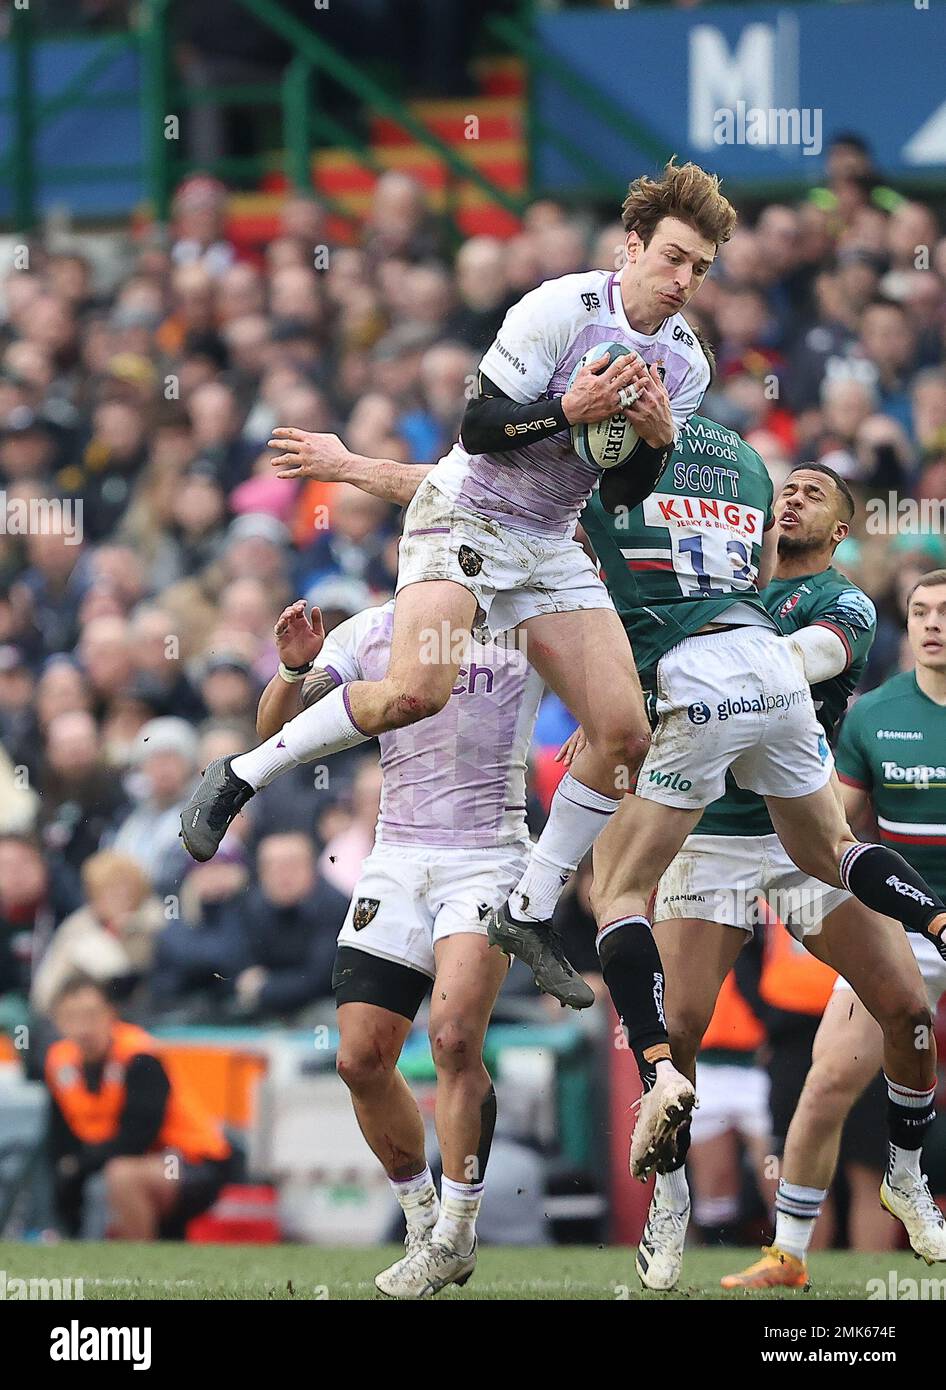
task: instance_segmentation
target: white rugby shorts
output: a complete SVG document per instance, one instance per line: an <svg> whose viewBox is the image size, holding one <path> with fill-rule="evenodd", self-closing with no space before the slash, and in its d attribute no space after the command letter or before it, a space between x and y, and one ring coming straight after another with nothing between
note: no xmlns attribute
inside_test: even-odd
<svg viewBox="0 0 946 1390"><path fill-rule="evenodd" d="M769 1105L769 1079L765 1070L760 1067L701 1061L698 1055L696 1085L699 1103L691 1117L691 1138L693 1144L698 1144L734 1131L744 1138L768 1139L771 1132Z"/></svg>
<svg viewBox="0 0 946 1390"><path fill-rule="evenodd" d="M810 690L798 663L776 633L762 626L746 626L689 637L669 650L658 662L655 710L658 721L637 781L636 795L682 809L700 810L724 794L726 772L730 767L739 786L763 795L793 798L816 792L830 780L834 760L814 710Z"/></svg>
<svg viewBox="0 0 946 1390"><path fill-rule="evenodd" d="M801 941L807 933L817 933L825 917L851 896L846 890L830 886L808 876L793 863L776 835L740 836L691 834L658 883L653 919L655 923L663 920L694 918L739 928L753 934L756 899L762 895L797 940Z"/></svg>
<svg viewBox="0 0 946 1390"><path fill-rule="evenodd" d="M399 552L397 592L414 583L430 580L451 580L470 590L479 606L475 628L494 639L530 618L543 614L615 607L591 559L574 538L539 536L511 529L459 506L428 478L420 486L406 512Z"/></svg>
<svg viewBox="0 0 946 1390"><path fill-rule="evenodd" d="M486 934L485 911L503 904L525 870L532 850L530 841L497 849L458 849L378 843L364 862L337 944L352 947L411 968L435 978L434 943L452 935L464 933Z"/></svg>

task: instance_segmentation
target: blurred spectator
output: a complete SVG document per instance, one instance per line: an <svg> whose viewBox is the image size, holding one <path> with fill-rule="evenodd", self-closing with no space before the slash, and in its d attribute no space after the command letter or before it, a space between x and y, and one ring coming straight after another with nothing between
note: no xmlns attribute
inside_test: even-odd
<svg viewBox="0 0 946 1390"><path fill-rule="evenodd" d="M190 725L182 719L168 716L150 721L141 730L133 752L134 771L129 778L130 789L138 805L119 826L112 842L112 848L132 857L144 870L156 892L162 897L176 890L185 864L184 853L179 844L180 816L196 778L197 737Z"/></svg>
<svg viewBox="0 0 946 1390"><path fill-rule="evenodd" d="M162 1014L178 1022L225 1022L235 978L242 965L245 953L237 904L248 885L249 875L242 849L230 834L212 861L189 870L181 893L181 916L169 922L157 941L151 985L153 1003Z"/></svg>
<svg viewBox="0 0 946 1390"><path fill-rule="evenodd" d="M82 1233L87 1182L98 1173L104 1178L105 1211L101 1234L128 1240L148 1241L163 1237L183 1238L186 1222L210 1207L230 1174L232 1151L220 1127L191 1093L165 1069L157 1042L141 1029L119 1020L101 984L79 977L65 983L55 997L53 1012L60 1038L49 1050L44 1071L51 1102L46 1151L53 1171L56 1211L61 1232L74 1238ZM177 1180L168 1182L168 1172L173 1171Z"/></svg>
<svg viewBox="0 0 946 1390"><path fill-rule="evenodd" d="M301 834L268 835L259 845L257 860L259 885L241 900L239 915L244 960L234 984L234 1005L240 1017L260 1019L284 1018L329 997L337 936L347 911L348 899L320 876L310 838Z"/></svg>
<svg viewBox="0 0 946 1390"><path fill-rule="evenodd" d="M102 754L100 731L91 713L82 708L61 712L50 720L46 733L45 761L39 784L41 807L39 823L43 844L61 857L77 875L127 808L127 798L114 771L106 767Z"/></svg>
<svg viewBox="0 0 946 1390"><path fill-rule="evenodd" d="M391 509L384 503L349 484L337 484L332 493L330 528L322 531L301 558L304 589L330 576L339 576L362 581L378 594L393 592L396 576L389 566L386 550L387 537L385 533L391 521Z"/></svg>
<svg viewBox="0 0 946 1390"><path fill-rule="evenodd" d="M28 766L35 763L36 751L36 727L33 706L35 695L35 681L24 650L16 645L8 643L0 646L0 742L14 764Z"/></svg>
<svg viewBox="0 0 946 1390"><path fill-rule="evenodd" d="M69 978L80 974L110 986L113 996L120 985L126 1011L141 1004L144 984L150 974L156 935L164 925L163 910L139 864L127 855L107 850L91 855L84 864L81 877L86 903L60 924L34 972L30 1000L35 1011L48 1016L57 994Z"/></svg>
<svg viewBox="0 0 946 1390"><path fill-rule="evenodd" d="M58 925L79 905L79 893L75 880L54 857L44 857L35 841L26 834L1 833L0 838L0 1031L9 1032L18 1023L25 1021L33 966L39 960Z"/></svg>

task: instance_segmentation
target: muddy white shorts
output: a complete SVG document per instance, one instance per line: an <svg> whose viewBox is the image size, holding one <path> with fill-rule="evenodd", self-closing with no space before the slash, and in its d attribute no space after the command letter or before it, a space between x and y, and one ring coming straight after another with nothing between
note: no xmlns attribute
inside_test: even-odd
<svg viewBox="0 0 946 1390"><path fill-rule="evenodd" d="M414 583L429 580L452 580L471 591L479 608L475 627L494 638L532 617L542 614L614 607L591 559L572 537L535 536L509 528L458 505L428 478L422 483L407 510L399 550L397 592Z"/></svg>
<svg viewBox="0 0 946 1390"><path fill-rule="evenodd" d="M637 795L683 809L701 809L724 794L726 770L731 769L739 787L761 794L792 799L817 791L829 781L834 761L817 717L803 672L778 634L764 627L748 626L690 637L669 650L658 663L655 706L657 725L638 778Z"/></svg>
<svg viewBox="0 0 946 1390"><path fill-rule="evenodd" d="M776 835L756 836L698 835L690 834L677 856L661 878L656 893L653 921L693 918L754 931L757 899L762 896L798 941L807 934L818 932L825 917L851 896L846 890L827 885L805 874L793 863Z"/></svg>
<svg viewBox="0 0 946 1390"><path fill-rule="evenodd" d="M702 1061L697 1057L696 1087L699 1104L693 1113L691 1121L691 1138L695 1145L733 1131L745 1138L768 1139L771 1128L769 1105L769 1077L761 1067Z"/></svg>
<svg viewBox="0 0 946 1390"><path fill-rule="evenodd" d="M434 943L456 933L486 934L485 911L503 904L527 866L532 844L527 842L498 849L453 849L378 843L365 861L337 942L410 967L434 978L436 972Z"/></svg>
<svg viewBox="0 0 946 1390"><path fill-rule="evenodd" d="M915 957L926 989L931 1011L935 1015L941 998L946 991L946 963L930 940L916 933L908 932L907 938ZM853 987L839 975L834 986L834 992L853 992Z"/></svg>

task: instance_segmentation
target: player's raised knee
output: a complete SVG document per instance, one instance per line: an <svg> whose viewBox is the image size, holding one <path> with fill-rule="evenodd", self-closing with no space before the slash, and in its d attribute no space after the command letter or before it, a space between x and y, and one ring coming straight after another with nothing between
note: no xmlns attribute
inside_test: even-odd
<svg viewBox="0 0 946 1390"><path fill-rule="evenodd" d="M392 690L388 704L388 721L393 728L405 727L432 717L443 709L450 697L452 685L445 680L419 683L415 685L400 684Z"/></svg>
<svg viewBox="0 0 946 1390"><path fill-rule="evenodd" d="M873 1012L888 1038L907 1048L914 1046L921 1050L929 1049L933 1026L933 1019L924 990L918 983L917 990L895 986L884 989Z"/></svg>

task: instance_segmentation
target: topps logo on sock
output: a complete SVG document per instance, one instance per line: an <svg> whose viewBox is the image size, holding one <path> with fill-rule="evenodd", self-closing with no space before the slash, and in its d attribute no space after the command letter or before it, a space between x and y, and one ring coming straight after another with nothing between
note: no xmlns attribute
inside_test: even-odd
<svg viewBox="0 0 946 1390"><path fill-rule="evenodd" d="M131 1361L135 1371L151 1369L151 1327L82 1327L77 1319L73 1319L68 1326L58 1326L51 1330L50 1359L54 1361Z"/></svg>
<svg viewBox="0 0 946 1390"><path fill-rule="evenodd" d="M894 889L899 895L910 898L922 905L931 907L935 906L933 899L914 886L901 880L896 875L890 875L885 881L886 885Z"/></svg>

